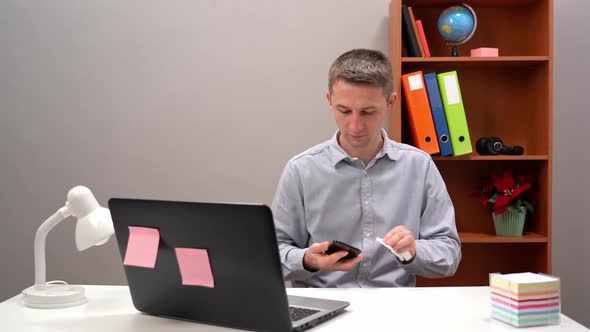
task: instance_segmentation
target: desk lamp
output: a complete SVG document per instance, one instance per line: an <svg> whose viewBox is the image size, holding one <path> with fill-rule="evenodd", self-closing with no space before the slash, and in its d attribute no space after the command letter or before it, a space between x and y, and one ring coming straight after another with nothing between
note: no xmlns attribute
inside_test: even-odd
<svg viewBox="0 0 590 332"><path fill-rule="evenodd" d="M77 221L75 233L75 239L77 250L82 251L94 245L101 245L107 242L114 232L110 211L106 208L100 207L97 201L89 189L83 186L77 186L68 191L66 204L46 220L38 229L36 233L34 245L35 275L35 284L23 291L25 305L34 308L59 308L75 306L87 302L84 288L59 281L46 282L45 245L48 232L60 222L70 216L76 217Z"/></svg>

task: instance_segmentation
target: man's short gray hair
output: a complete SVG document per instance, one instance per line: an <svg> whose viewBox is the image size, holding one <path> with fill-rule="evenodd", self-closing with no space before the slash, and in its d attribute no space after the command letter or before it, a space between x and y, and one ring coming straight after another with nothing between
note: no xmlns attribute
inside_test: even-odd
<svg viewBox="0 0 590 332"><path fill-rule="evenodd" d="M371 85L381 87L386 98L389 98L393 90L393 82L391 65L387 57L380 51L365 49L353 49L339 56L330 67L329 74L329 88L330 94L333 94L333 86L339 79L349 83Z"/></svg>

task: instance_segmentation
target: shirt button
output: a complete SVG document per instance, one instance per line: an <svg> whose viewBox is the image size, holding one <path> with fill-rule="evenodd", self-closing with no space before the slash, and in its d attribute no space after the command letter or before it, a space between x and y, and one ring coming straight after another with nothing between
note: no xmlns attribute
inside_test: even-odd
<svg viewBox="0 0 590 332"><path fill-rule="evenodd" d="M368 263L364 263L362 264L363 268L368 268Z"/></svg>
<svg viewBox="0 0 590 332"><path fill-rule="evenodd" d="M366 172L365 170L363 174L365 175L363 176L365 176L369 175L368 174L367 170Z"/></svg>
<svg viewBox="0 0 590 332"><path fill-rule="evenodd" d="M366 201L363 203L367 206L370 204L368 203L370 202Z"/></svg>
<svg viewBox="0 0 590 332"><path fill-rule="evenodd" d="M373 234L369 232L368 231L365 235L366 238L370 238L372 235Z"/></svg>

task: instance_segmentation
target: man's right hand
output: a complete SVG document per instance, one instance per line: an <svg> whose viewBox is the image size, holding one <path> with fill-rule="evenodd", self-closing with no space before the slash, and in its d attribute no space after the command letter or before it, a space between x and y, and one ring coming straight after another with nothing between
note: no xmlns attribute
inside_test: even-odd
<svg viewBox="0 0 590 332"><path fill-rule="evenodd" d="M346 271L352 270L363 258L362 253L351 259L340 261L338 261L349 253L345 251L339 251L327 256L325 253L329 248L330 242L326 241L324 242L312 244L306 251L303 258L303 265L306 270Z"/></svg>

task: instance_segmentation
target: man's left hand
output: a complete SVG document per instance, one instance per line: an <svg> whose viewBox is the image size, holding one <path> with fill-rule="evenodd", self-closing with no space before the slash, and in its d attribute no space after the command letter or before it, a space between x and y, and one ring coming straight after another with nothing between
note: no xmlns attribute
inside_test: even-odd
<svg viewBox="0 0 590 332"><path fill-rule="evenodd" d="M387 233L383 239L385 243L391 246L397 253L401 254L405 252L409 252L413 258L416 253L416 244L415 240L411 231L401 225L397 226Z"/></svg>

